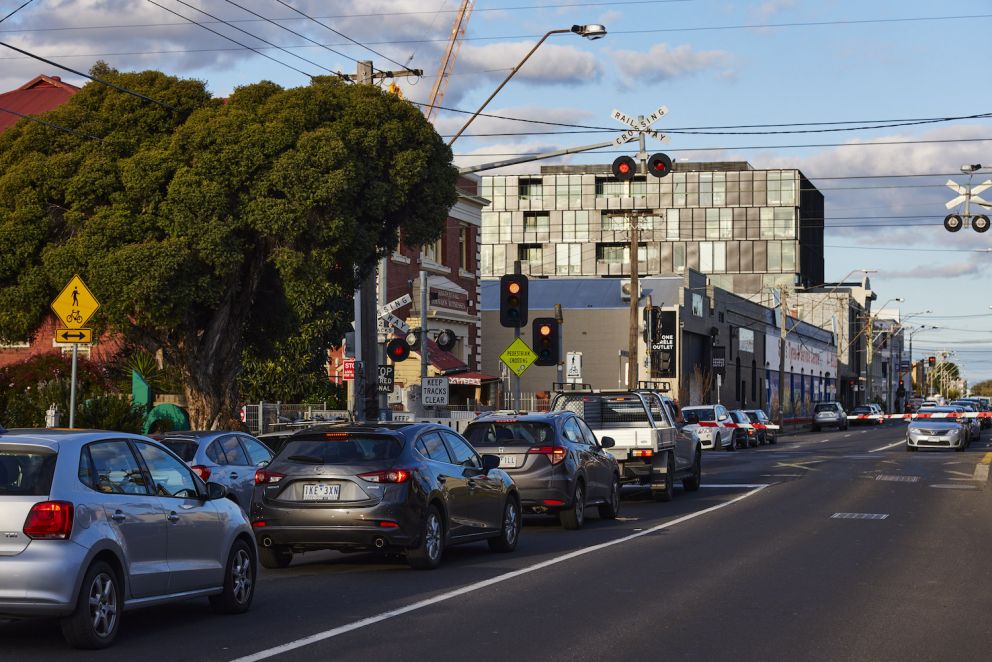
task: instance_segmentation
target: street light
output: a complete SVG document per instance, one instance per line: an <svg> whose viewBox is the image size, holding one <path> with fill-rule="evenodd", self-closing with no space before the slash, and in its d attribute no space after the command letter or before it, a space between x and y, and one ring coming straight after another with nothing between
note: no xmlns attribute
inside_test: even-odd
<svg viewBox="0 0 992 662"><path fill-rule="evenodd" d="M449 146L453 144L505 85L520 69L523 65L548 37L555 34L573 33L591 40L597 40L606 36L607 30L605 26L598 24L591 24L587 25L574 25L566 29L557 29L549 31L545 34L540 39L511 71L482 104L469 118L466 122L448 142Z"/></svg>

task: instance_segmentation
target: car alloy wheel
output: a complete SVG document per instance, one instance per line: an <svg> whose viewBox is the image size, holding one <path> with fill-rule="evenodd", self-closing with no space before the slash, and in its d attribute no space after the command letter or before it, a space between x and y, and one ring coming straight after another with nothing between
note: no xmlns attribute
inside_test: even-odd
<svg viewBox="0 0 992 662"><path fill-rule="evenodd" d="M611 491L607 503L598 505L599 515L601 519L614 519L618 516L620 505L620 484L617 476L613 476L611 480Z"/></svg>
<svg viewBox="0 0 992 662"><path fill-rule="evenodd" d="M580 479L576 484L575 490L573 494L572 505L569 509L561 511L560 518L562 525L565 529L578 529L582 527L584 522L585 497L583 484Z"/></svg>
<svg viewBox="0 0 992 662"><path fill-rule="evenodd" d="M248 553L245 549L237 549L231 573L233 582L233 598L239 604L243 604L249 601L252 594L253 586L253 578L251 568L251 559Z"/></svg>
<svg viewBox="0 0 992 662"><path fill-rule="evenodd" d="M246 612L250 608L254 595L256 572L252 548L246 540L237 539L233 544L229 554L225 571L225 579L222 592L209 598L211 606L217 613L232 614L238 614Z"/></svg>
<svg viewBox="0 0 992 662"><path fill-rule="evenodd" d="M498 552L512 552L516 547L522 522L519 505L515 497L511 495L508 497L503 510L503 517L500 532L498 537L489 539L490 550Z"/></svg>
<svg viewBox="0 0 992 662"><path fill-rule="evenodd" d="M87 649L101 649L110 646L116 637L120 624L122 605L115 572L106 562L97 561L88 570L82 582L74 611L62 620L61 626L64 637L72 647Z"/></svg>
<svg viewBox="0 0 992 662"><path fill-rule="evenodd" d="M441 527L439 518L436 512L431 512L428 518L425 530L425 546L428 559L432 561L436 561L440 558L441 542Z"/></svg>
<svg viewBox="0 0 992 662"><path fill-rule="evenodd" d="M436 505L430 504L428 508L420 538L420 542L417 547L408 549L406 554L409 565L416 569L428 570L436 568L440 563L443 555L445 543L444 536L444 525L440 511Z"/></svg>
<svg viewBox="0 0 992 662"><path fill-rule="evenodd" d="M119 608L117 590L112 576L105 572L97 575L90 586L88 600L93 631L98 637L107 638L115 629Z"/></svg>

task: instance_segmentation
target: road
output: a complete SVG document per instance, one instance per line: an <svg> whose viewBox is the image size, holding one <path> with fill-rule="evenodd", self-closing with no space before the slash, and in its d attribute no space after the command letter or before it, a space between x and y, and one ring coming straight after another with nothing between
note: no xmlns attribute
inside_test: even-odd
<svg viewBox="0 0 992 662"><path fill-rule="evenodd" d="M626 489L620 521L589 520L582 531L564 531L548 518L528 518L515 554L493 555L484 543L451 549L437 572L412 572L401 559L324 553L302 556L286 571L262 571L253 610L244 616L213 616L204 600L127 613L117 644L107 652L68 651L53 620L0 624L0 660L264 660L423 660L427 659L534 660L678 659L683 660L985 660L992 657L992 631L985 623L991 611L992 490L972 478L975 467L992 448L989 431L966 452L904 452L905 423L789 436L774 447L704 454L704 488L693 494L678 491L672 504L653 503L639 487Z"/></svg>

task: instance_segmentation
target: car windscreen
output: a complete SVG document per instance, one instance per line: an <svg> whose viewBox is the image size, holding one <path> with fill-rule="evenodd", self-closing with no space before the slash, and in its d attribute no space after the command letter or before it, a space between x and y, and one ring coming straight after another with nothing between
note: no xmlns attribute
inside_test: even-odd
<svg viewBox="0 0 992 662"><path fill-rule="evenodd" d="M164 438L160 442L176 454L185 462L189 462L193 460L198 449L198 445L195 441L187 439L176 439Z"/></svg>
<svg viewBox="0 0 992 662"><path fill-rule="evenodd" d="M832 404L817 404L814 409L814 413L827 412L836 412L836 406Z"/></svg>
<svg viewBox="0 0 992 662"><path fill-rule="evenodd" d="M0 444L0 496L13 495L38 496L46 496L50 493L57 457L55 452L46 448Z"/></svg>
<svg viewBox="0 0 992 662"><path fill-rule="evenodd" d="M286 461L330 465L388 461L398 458L402 451L403 445L400 439L390 436L338 433L329 433L315 436L291 439L280 452L276 459Z"/></svg>
<svg viewBox="0 0 992 662"><path fill-rule="evenodd" d="M714 409L710 408L706 408L702 409L683 409L682 412L684 420L690 424L702 421L715 421L715 416Z"/></svg>
<svg viewBox="0 0 992 662"><path fill-rule="evenodd" d="M516 421L488 421L486 422L476 422L469 425L464 432L465 437L473 447L498 446L530 446L546 444L552 444L554 440L554 432L550 425L544 423Z"/></svg>
<svg viewBox="0 0 992 662"><path fill-rule="evenodd" d="M857 406L851 410L851 413L858 414L870 414L875 412L869 407L865 406Z"/></svg>
<svg viewBox="0 0 992 662"><path fill-rule="evenodd" d="M759 423L763 422L756 412L748 411L747 410L746 414L748 418L751 423Z"/></svg>

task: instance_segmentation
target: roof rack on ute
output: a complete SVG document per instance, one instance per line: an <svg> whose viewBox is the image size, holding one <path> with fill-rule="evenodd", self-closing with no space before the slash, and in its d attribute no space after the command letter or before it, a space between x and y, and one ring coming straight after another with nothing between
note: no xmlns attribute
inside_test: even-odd
<svg viewBox="0 0 992 662"><path fill-rule="evenodd" d="M582 391L592 392L593 390L590 384L584 383L573 383L553 382L553 392Z"/></svg>
<svg viewBox="0 0 992 662"><path fill-rule="evenodd" d="M642 380L637 382L637 390L649 390L662 392L666 393L672 391L669 382L665 381L648 381Z"/></svg>

